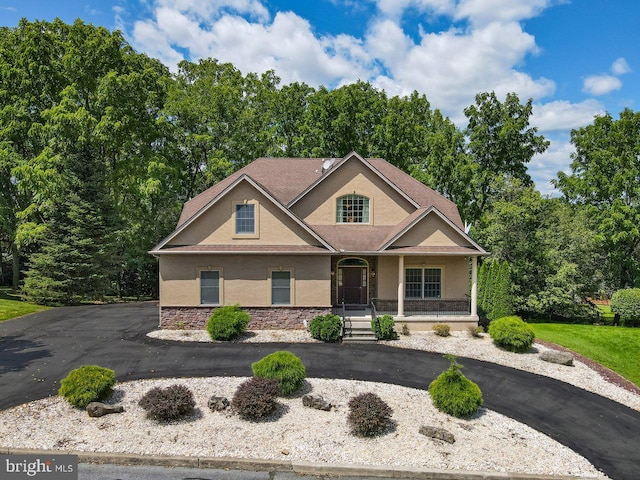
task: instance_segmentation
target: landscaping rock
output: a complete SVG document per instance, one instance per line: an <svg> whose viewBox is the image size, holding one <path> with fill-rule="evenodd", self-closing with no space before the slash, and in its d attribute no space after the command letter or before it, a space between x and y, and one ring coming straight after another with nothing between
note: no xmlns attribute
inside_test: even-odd
<svg viewBox="0 0 640 480"><path fill-rule="evenodd" d="M109 405L99 402L92 402L87 405L86 409L90 417L101 417L108 414L116 413L120 413L124 412L124 407L120 405Z"/></svg>
<svg viewBox="0 0 640 480"><path fill-rule="evenodd" d="M455 443L455 439L454 435L450 432L444 429L438 427L428 426L421 426L419 430L420 434L452 444Z"/></svg>
<svg viewBox="0 0 640 480"><path fill-rule="evenodd" d="M302 396L302 402L304 406L320 410L326 411L330 411L332 406L329 402L325 401L321 395L310 394L306 394Z"/></svg>
<svg viewBox="0 0 640 480"><path fill-rule="evenodd" d="M564 365L569 366L573 366L574 356L570 353L561 351L553 350L546 350L541 352L539 356L541 360L552 363Z"/></svg>
<svg viewBox="0 0 640 480"><path fill-rule="evenodd" d="M208 407L213 411L222 411L226 409L230 404L229 400L225 397L213 396L208 400Z"/></svg>

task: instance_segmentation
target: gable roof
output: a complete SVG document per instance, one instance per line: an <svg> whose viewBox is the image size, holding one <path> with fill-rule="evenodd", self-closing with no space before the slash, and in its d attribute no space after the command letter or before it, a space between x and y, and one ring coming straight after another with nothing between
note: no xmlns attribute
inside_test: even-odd
<svg viewBox="0 0 640 480"><path fill-rule="evenodd" d="M253 179L244 173L236 177L230 182L225 182L224 188L219 189L218 194L205 203L201 202L193 205L192 208L200 207L186 220L178 225L178 227L168 236L159 243L150 253L157 253L174 238L182 232L210 207L216 203L241 182L246 181L273 203L277 207L302 228L319 242L322 246L331 251L332 247L302 220L296 216L287 208L283 205L258 183ZM217 186L224 182L220 182Z"/></svg>
<svg viewBox="0 0 640 480"><path fill-rule="evenodd" d="M184 230L242 181L247 181L318 242L315 252L321 253L350 252L377 252L381 254L405 250L417 253L435 254L448 252L452 254L487 254L484 250L466 234L456 204L381 158L363 158L354 151L340 159L334 159L333 165L327 169L322 168L326 158L277 158L265 157L259 158L185 203L175 231L159 243L150 253L180 252L199 253L226 252L233 248L229 246L188 246L170 245L171 240ZM348 161L358 161L416 208L398 225L309 225L296 215L290 208L334 174ZM441 218L468 242L472 247L392 247L393 243L433 212ZM282 252L281 246L266 247L262 246L254 252ZM244 247L239 247L235 250L242 251Z"/></svg>

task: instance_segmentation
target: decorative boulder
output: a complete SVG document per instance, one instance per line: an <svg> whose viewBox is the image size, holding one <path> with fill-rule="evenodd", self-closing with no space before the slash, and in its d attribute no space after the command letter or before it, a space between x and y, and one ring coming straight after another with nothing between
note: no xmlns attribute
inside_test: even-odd
<svg viewBox="0 0 640 480"><path fill-rule="evenodd" d="M221 411L226 409L230 404L229 400L227 398L223 397L216 396L212 396L208 402L208 407L213 411Z"/></svg>
<svg viewBox="0 0 640 480"><path fill-rule="evenodd" d="M332 406L329 402L325 401L321 395L310 394L306 394L302 396L302 402L304 406L320 410L326 411L330 411Z"/></svg>
<svg viewBox="0 0 640 480"><path fill-rule="evenodd" d="M428 426L420 426L419 433L428 437L444 441L451 444L455 443L455 438L452 433L444 429L438 427Z"/></svg>
<svg viewBox="0 0 640 480"><path fill-rule="evenodd" d="M87 405L86 409L90 417L101 417L108 414L117 413L121 413L124 411L124 407L120 405L109 405L99 402L92 402Z"/></svg>
<svg viewBox="0 0 640 480"><path fill-rule="evenodd" d="M574 356L570 353L561 351L553 350L543 350L539 356L541 360L552 363L569 366L573 366Z"/></svg>

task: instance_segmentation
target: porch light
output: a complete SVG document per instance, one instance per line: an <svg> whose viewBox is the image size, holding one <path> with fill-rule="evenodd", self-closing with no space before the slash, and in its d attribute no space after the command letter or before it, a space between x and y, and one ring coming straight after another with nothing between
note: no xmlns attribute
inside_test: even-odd
<svg viewBox="0 0 640 480"><path fill-rule="evenodd" d="M371 269L370 274L371 278L375 278L376 277L376 273L375 269Z"/></svg>

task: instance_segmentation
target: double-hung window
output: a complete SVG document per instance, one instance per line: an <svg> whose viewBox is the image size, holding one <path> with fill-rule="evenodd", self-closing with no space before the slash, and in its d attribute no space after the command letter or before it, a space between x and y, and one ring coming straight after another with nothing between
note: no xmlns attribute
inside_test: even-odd
<svg viewBox="0 0 640 480"><path fill-rule="evenodd" d="M442 268L424 267L416 268L412 267L405 270L405 298L441 298L442 292Z"/></svg>
<svg viewBox="0 0 640 480"><path fill-rule="evenodd" d="M251 203L239 203L235 205L235 233L238 235L254 235L256 232L256 227L255 204Z"/></svg>
<svg viewBox="0 0 640 480"><path fill-rule="evenodd" d="M271 271L271 303L274 305L291 305L291 271Z"/></svg>
<svg viewBox="0 0 640 480"><path fill-rule="evenodd" d="M361 195L350 194L339 197L336 202L336 223L360 223L369 224L369 198Z"/></svg>
<svg viewBox="0 0 640 480"><path fill-rule="evenodd" d="M202 270L200 273L200 303L205 304L220 305L220 270Z"/></svg>

